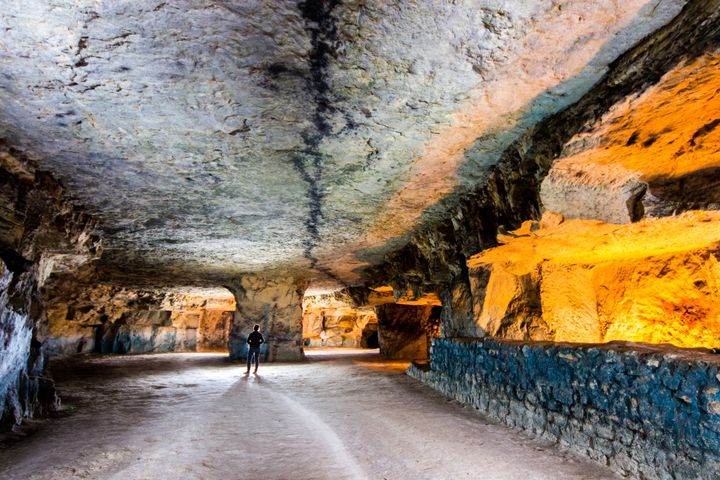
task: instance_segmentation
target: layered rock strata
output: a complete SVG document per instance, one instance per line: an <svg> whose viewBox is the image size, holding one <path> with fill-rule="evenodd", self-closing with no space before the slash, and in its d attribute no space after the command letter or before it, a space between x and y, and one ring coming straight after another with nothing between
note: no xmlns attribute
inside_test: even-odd
<svg viewBox="0 0 720 480"><path fill-rule="evenodd" d="M46 412L56 407L57 403L54 386L47 369L48 362L47 341L49 334L44 300L48 292L66 288L70 282L91 278L95 274L94 263L101 250L93 219L76 208L65 199L63 188L47 174L36 170L13 150L0 145L0 239L0 385L0 429L18 424L22 419Z"/></svg>
<svg viewBox="0 0 720 480"><path fill-rule="evenodd" d="M645 345L616 343L600 346L587 346L546 343L524 343L487 339L437 339L433 341L430 366L410 366L409 374L452 398L472 406L495 420L559 443L568 449L608 466L622 475L645 480L657 480L666 478L707 479L720 477L720 359L703 351L672 350Z"/></svg>

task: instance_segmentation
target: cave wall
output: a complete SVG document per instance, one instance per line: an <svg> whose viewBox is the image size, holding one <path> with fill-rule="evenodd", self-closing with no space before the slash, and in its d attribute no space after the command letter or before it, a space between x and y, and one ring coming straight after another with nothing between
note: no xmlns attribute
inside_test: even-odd
<svg viewBox="0 0 720 480"><path fill-rule="evenodd" d="M547 343L525 343L490 339L438 339L433 340L430 368L412 365L408 373L451 398L472 406L492 418L512 427L522 429L610 467L621 475L648 480L671 478L694 479L719 478L720 469L720 358L706 353L618 343L596 346Z"/></svg>
<svg viewBox="0 0 720 480"><path fill-rule="evenodd" d="M477 327L488 335L517 340L546 340L591 343L619 340L653 343L668 343L683 347L717 347L720 339L720 306L717 302L720 292L720 211L692 211L673 217L643 220L632 224L620 225L588 220L567 220L553 227L542 228L542 223L503 238L503 245L473 256L469 262L473 298L476 300L475 321Z"/></svg>
<svg viewBox="0 0 720 480"><path fill-rule="evenodd" d="M635 344L623 348L595 343L616 339L712 346L717 342L717 240L691 243L695 228L717 229L712 213L695 211L716 209L718 152L717 53L720 49L720 1L689 2L679 16L612 63L609 73L578 102L535 126L509 148L477 189L446 198L450 213L446 221L420 227L405 247L386 257L383 264L367 271L369 284L438 294L442 300L441 337L433 341L429 365L413 365L408 372L438 390L505 423L561 443L625 475L641 478L716 478L720 474L717 360L705 350L684 353L668 345L657 347ZM545 261L542 250L521 268L506 256L522 241L537 242L535 237L585 221L607 232L580 257ZM621 250L595 255L626 233L621 224L644 227L687 220L684 228L656 231L630 249L631 259ZM554 239L559 250L578 242L582 228ZM536 344L533 340L570 338L595 345ZM499 246L496 261L473 263L472 256ZM655 247L671 242L670 251Z"/></svg>
<svg viewBox="0 0 720 480"><path fill-rule="evenodd" d="M357 307L352 300L342 291L305 297L303 301L303 313L302 317L304 345L312 347L328 346L337 347L365 347L363 339L367 339L367 331L374 329L377 332L377 315L373 306Z"/></svg>
<svg viewBox="0 0 720 480"><path fill-rule="evenodd" d="M0 142L0 272L2 276L0 283L0 428L10 428L27 418L52 410L58 403L53 382L48 372L47 340L49 336L45 303L47 292L68 288L77 281L94 276L94 261L101 250L99 239L94 233L95 223L93 219L67 202L62 187L47 174L33 169L29 162Z"/></svg>
<svg viewBox="0 0 720 480"><path fill-rule="evenodd" d="M471 294L470 279L466 265L468 259L479 252L497 245L497 234L520 227L528 219L540 219L543 209L541 194L542 183L558 158L575 154L583 143L585 133L603 129L596 125L606 115L613 119L612 110L633 100L653 85L662 84L663 77L674 69L692 68L696 60L717 50L720 45L720 0L703 1L690 2L672 22L652 34L611 64L608 74L579 101L533 127L507 149L496 166L488 168L483 180L474 187L459 187L436 207L448 211L443 220L419 226L405 246L386 256L384 262L365 271L365 280L368 285L390 285L397 291L412 291L419 295L432 292L439 296L444 306L442 332L447 336L483 334L470 312L478 307ZM714 207L712 202L676 203L670 195L665 204L680 208L666 213L680 212L683 208ZM675 179L676 186L683 184L681 179ZM636 145L643 147L648 137ZM590 145L603 143L599 139ZM705 100L714 98L705 94ZM684 143L693 138L683 138Z"/></svg>
<svg viewBox="0 0 720 480"><path fill-rule="evenodd" d="M231 359L247 358L247 336L252 332L254 324L260 324L260 330L267 343L261 347L261 360L266 361L295 361L304 359L302 331L302 301L307 284L307 280L278 276L269 276L247 275L234 282L227 283L226 288L235 295L236 307L229 334L229 350Z"/></svg>
<svg viewBox="0 0 720 480"><path fill-rule="evenodd" d="M227 351L228 334L231 314L235 309L235 303L229 292L205 289L134 288L100 284L53 296L46 301L49 331L48 351L55 355L66 355L91 352L104 353L140 353L182 351Z"/></svg>

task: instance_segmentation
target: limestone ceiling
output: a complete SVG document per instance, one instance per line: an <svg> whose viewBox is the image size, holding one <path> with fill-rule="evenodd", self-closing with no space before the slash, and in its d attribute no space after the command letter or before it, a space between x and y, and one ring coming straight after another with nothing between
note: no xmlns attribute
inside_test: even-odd
<svg viewBox="0 0 720 480"><path fill-rule="evenodd" d="M249 271L288 268L327 273L352 282L355 268L378 261L388 249L398 246L417 222L432 220L427 210L446 196L475 184L515 137L536 122L580 98L605 72L607 65L643 37L669 21L686 3L680 0L622 0L406 2L366 1L202 1L5 0L0 15L0 136L64 182L72 198L100 218L106 248L105 261L129 274L150 275L160 271L185 279L219 278Z"/></svg>

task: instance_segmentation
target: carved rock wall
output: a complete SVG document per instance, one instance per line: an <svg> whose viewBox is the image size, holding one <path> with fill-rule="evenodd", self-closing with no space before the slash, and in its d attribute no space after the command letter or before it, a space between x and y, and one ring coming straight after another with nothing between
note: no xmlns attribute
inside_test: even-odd
<svg viewBox="0 0 720 480"><path fill-rule="evenodd" d="M648 37L613 63L608 74L579 101L531 128L505 151L497 165L489 169L487 177L471 189L459 189L436 206L446 212L444 219L418 228L405 246L385 256L383 264L366 269L365 276L368 285L389 285L398 291L414 291L418 296L430 292L438 294L444 307L442 329L444 335L475 335L484 333L471 320L476 316L471 312L480 308L470 292L470 282L466 262L474 254L497 245L497 233L517 228L528 219L539 219L543 210L541 199L541 185L556 160L577 150L585 131L604 131L597 122L605 115L612 120L612 110L640 99L649 86L657 84L656 92L672 91L673 69L680 71L705 71L703 65L712 66L712 56L705 58L720 47L720 2L713 0L707 2L690 2L674 20ZM714 130L708 128L704 138L694 140L709 147L702 151L712 151ZM643 132L643 140L632 148L649 149L652 143L645 146L651 132ZM616 201L623 205L627 203L626 191L619 187ZM715 102L716 97L706 95L697 101ZM688 163L698 155L697 150L689 152ZM674 192L682 185L682 178L676 178ZM695 203L694 207L712 207L711 203ZM528 278L529 283L521 284L516 288L529 288L533 282ZM692 140L692 133L688 139L682 136L684 144Z"/></svg>
<svg viewBox="0 0 720 480"><path fill-rule="evenodd" d="M553 227L528 229L502 237L504 245L482 252L468 261L475 307L474 327L492 336L521 340L548 340L587 343L621 340L654 343L667 343L687 347L720 347L720 308L716 300L720 294L720 212L701 211L660 219L647 219L630 225L617 225L594 221L569 220Z"/></svg>
<svg viewBox="0 0 720 480"><path fill-rule="evenodd" d="M229 346L231 359L246 358L248 349L246 342L254 324L259 324L266 341L261 350L261 361L294 361L304 359L302 331L302 300L308 282L291 278L273 277L269 278L253 275L247 275L235 282L229 283L226 287L234 294L237 305L230 331Z"/></svg>
<svg viewBox="0 0 720 480"><path fill-rule="evenodd" d="M340 292L320 295L306 296L303 302L303 337L305 346L366 347L368 337L373 331L377 332L377 317L374 307L355 307L353 300Z"/></svg>
<svg viewBox="0 0 720 480"><path fill-rule="evenodd" d="M63 189L46 174L33 169L28 162L15 156L16 152L6 148L0 143L0 419L0 428L9 428L20 423L22 419L46 412L56 407L58 401L47 368L48 363L47 340L49 334L44 299L47 291L60 288L71 279L86 279L94 274L93 262L100 250L99 240L94 234L95 221L65 201Z"/></svg>
<svg viewBox="0 0 720 480"><path fill-rule="evenodd" d="M108 353L137 353L183 351L227 351L228 334L231 315L235 308L234 299L230 293L222 289L143 289L100 285L79 290L72 295L66 292L47 301L49 333L48 346L50 353L64 355L87 352Z"/></svg>
<svg viewBox="0 0 720 480"><path fill-rule="evenodd" d="M427 358L431 339L438 335L440 308L427 305L414 306L410 305L386 304L377 307L379 339L380 352L388 358L399 359L421 360Z"/></svg>

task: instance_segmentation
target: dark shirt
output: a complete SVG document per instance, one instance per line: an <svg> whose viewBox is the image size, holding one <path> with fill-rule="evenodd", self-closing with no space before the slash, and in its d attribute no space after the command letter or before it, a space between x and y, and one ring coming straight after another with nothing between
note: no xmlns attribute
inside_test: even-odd
<svg viewBox="0 0 720 480"><path fill-rule="evenodd" d="M247 342L250 346L251 347L259 347L264 341L262 334L257 331L253 331L247 338Z"/></svg>

